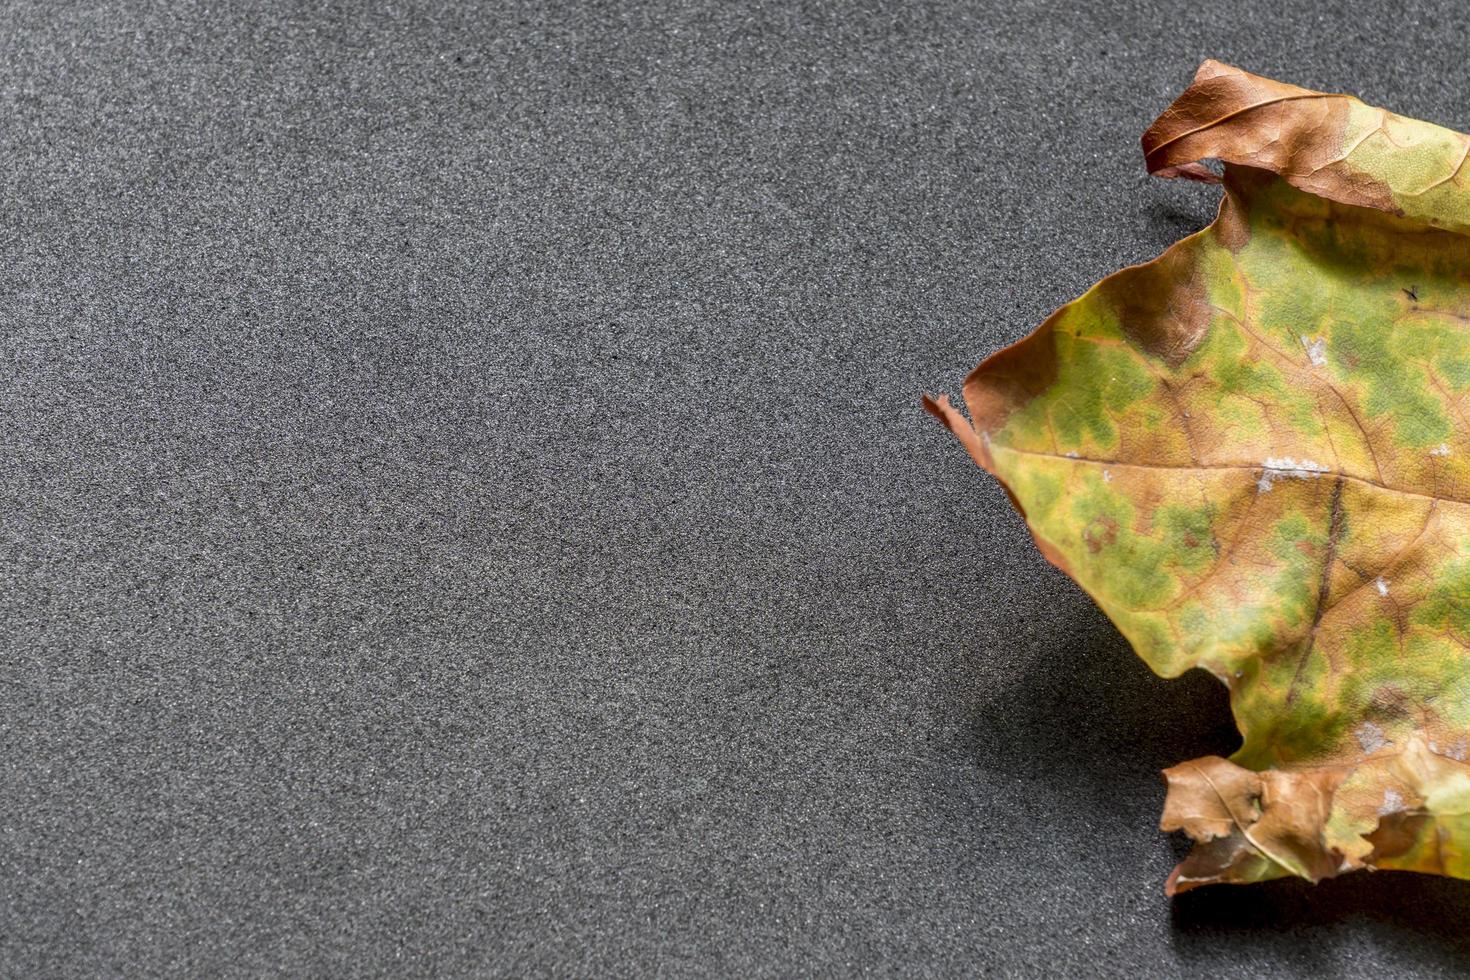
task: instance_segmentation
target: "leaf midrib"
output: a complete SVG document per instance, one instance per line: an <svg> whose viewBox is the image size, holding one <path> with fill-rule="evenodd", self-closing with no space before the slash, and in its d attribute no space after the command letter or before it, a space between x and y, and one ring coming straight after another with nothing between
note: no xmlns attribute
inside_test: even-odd
<svg viewBox="0 0 1470 980"><path fill-rule="evenodd" d="M1197 464L1175 464L1099 459L1038 450L1030 450L991 443L990 450L1029 456L1055 459L1069 462L1103 466L1176 471L1180 472L1215 471L1261 472L1276 469L1255 463ZM1380 481L1339 470L1326 469L1309 471L1316 477L1327 479L1339 478L1392 493L1455 504L1470 505L1470 498L1452 497L1389 485Z"/></svg>

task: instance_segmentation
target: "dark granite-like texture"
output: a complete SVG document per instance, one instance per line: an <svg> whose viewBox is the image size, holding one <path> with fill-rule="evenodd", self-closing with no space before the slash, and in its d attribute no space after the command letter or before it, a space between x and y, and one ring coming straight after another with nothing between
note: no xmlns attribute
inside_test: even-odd
<svg viewBox="0 0 1470 980"><path fill-rule="evenodd" d="M1391 874L1163 897L1176 845L1156 831L1163 766L1234 743L1223 691L1203 675L1166 683L1149 674L1087 598L1039 557L1003 494L917 405L921 390L954 392L975 362L1120 265L1147 259L1212 216L1216 190L1146 179L1136 140L1207 56L1461 128L1470 127L1465 5L1255 2L1245 4L171 3L10 0L0 15L0 966L4 976L699 976L964 975L1400 977L1451 973L1470 951L1470 885Z"/></svg>

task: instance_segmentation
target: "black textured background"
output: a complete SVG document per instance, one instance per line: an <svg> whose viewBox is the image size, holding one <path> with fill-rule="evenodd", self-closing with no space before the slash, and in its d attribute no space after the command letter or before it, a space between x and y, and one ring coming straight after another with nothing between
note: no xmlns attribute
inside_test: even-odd
<svg viewBox="0 0 1470 980"><path fill-rule="evenodd" d="M1121 264L1147 259L1212 216L1216 191L1146 179L1137 137L1205 57L1470 128L1464 4L1120 4L144 4L7 0L0 4L0 965L4 975L1026 975L1397 976L1448 973L1470 950L1470 885L1394 874L1162 897L1177 845L1157 832L1162 766L1233 745L1223 691L1202 675L1167 683L1149 675L1091 603L1038 556L1001 492L917 405L921 390L954 391L971 365Z"/></svg>

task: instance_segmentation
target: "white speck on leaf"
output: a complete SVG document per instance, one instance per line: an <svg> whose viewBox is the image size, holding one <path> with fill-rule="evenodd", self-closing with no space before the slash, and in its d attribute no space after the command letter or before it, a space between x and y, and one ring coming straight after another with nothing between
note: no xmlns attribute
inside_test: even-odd
<svg viewBox="0 0 1470 980"><path fill-rule="evenodd" d="M1308 458L1298 461L1291 457L1267 457L1262 464L1262 471L1257 483L1258 492L1269 492L1275 480L1287 478L1304 480L1313 479L1329 470L1326 466Z"/></svg>
<svg viewBox="0 0 1470 980"><path fill-rule="evenodd" d="M1374 580L1374 585L1380 596L1386 597L1389 593L1389 582L1380 576Z"/></svg>
<svg viewBox="0 0 1470 980"><path fill-rule="evenodd" d="M1445 457L1450 454L1450 450L1446 443L1441 443L1438 447L1430 451L1430 456Z"/></svg>
<svg viewBox="0 0 1470 980"><path fill-rule="evenodd" d="M1396 812L1402 808L1403 800L1400 794L1394 788L1390 787L1385 790L1383 802L1378 808L1377 812L1381 816L1390 814Z"/></svg>
<svg viewBox="0 0 1470 980"><path fill-rule="evenodd" d="M1075 451L1067 451L1065 454L1066 457L1070 459L1075 459L1079 458L1079 454Z"/></svg>
<svg viewBox="0 0 1470 980"><path fill-rule="evenodd" d="M1327 362L1326 353L1326 340L1322 338L1311 338L1302 335L1300 339L1306 351L1312 365L1318 367L1325 366Z"/></svg>
<svg viewBox="0 0 1470 980"><path fill-rule="evenodd" d="M1371 721L1364 721L1354 730L1354 734L1365 753L1372 754L1390 743L1380 728Z"/></svg>
<svg viewBox="0 0 1470 980"><path fill-rule="evenodd" d="M1112 480L1112 475L1110 471L1104 469L1102 476L1104 483L1110 483Z"/></svg>

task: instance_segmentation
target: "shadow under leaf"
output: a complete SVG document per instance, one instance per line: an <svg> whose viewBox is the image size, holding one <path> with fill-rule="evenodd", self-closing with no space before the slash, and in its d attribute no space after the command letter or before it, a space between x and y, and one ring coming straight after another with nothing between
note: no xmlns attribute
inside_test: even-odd
<svg viewBox="0 0 1470 980"><path fill-rule="evenodd" d="M985 768L1017 775L1052 773L1072 797L1080 794L1105 799L1144 795L1163 799L1160 769L1203 754L1230 754L1239 744L1224 686L1204 671L1193 671L1172 680L1153 675L1092 601L1069 585L1055 599L1055 616L1036 632L1044 644L1024 643L1026 663L987 688L968 721L965 750Z"/></svg>
<svg viewBox="0 0 1470 980"><path fill-rule="evenodd" d="M1171 920L1176 947L1185 953L1207 954L1220 943L1237 944L1242 933L1263 937L1290 935L1298 940L1314 932L1327 932L1346 923L1365 924L1379 941L1393 941L1429 962L1443 963L1445 954L1470 957L1470 882L1415 873L1386 871L1354 873L1314 885L1298 878L1247 886L1220 885L1201 888L1177 897L1172 903Z"/></svg>
<svg viewBox="0 0 1470 980"><path fill-rule="evenodd" d="M1240 744L1224 686L1202 670L1169 680L1152 674L1099 609L1080 593L1054 596L1055 618L1034 633L1048 648L1025 650L1029 664L987 691L966 725L964 751L987 769L1022 775L1048 774L1058 793L1097 812L1127 807L1130 811L1163 803L1162 768L1206 754L1229 755ZM1365 922L1375 937L1407 947L1407 955L1442 964L1444 957L1470 954L1470 882L1413 873L1362 872L1314 884L1294 879L1249 886L1212 886L1191 891L1174 899L1169 915L1177 949L1183 954L1207 956L1219 944L1238 946L1242 934L1254 933L1268 945L1305 962L1333 959L1337 951L1301 947L1302 933ZM1181 834L1170 839L1180 860L1191 845ZM1050 814L1062 821L1076 806Z"/></svg>

